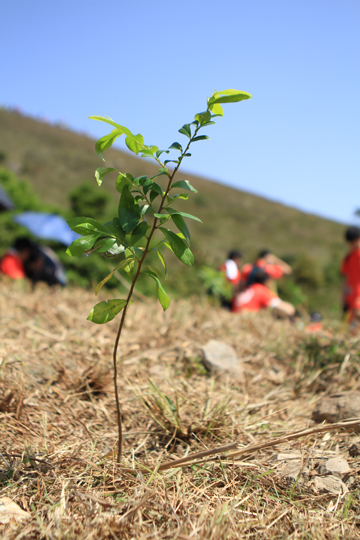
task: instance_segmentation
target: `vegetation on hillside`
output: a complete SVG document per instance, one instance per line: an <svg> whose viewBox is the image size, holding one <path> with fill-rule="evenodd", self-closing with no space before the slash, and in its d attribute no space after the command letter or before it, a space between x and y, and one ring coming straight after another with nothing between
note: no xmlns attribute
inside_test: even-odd
<svg viewBox="0 0 360 540"><path fill-rule="evenodd" d="M172 295L183 296L205 292L199 272L205 265L218 268L229 250L234 248L243 249L246 261L251 261L260 249L269 248L294 266L294 276L280 281L279 289L284 299L303 304L306 309L331 312L337 316L340 312L341 282L338 273L340 261L346 249L343 240L343 225L228 187L220 186L215 182L181 172L178 179L188 179L200 194L187 204L186 211L199 216L204 224L190 223L195 264L193 268L183 268L174 256L170 262L171 270L168 288ZM103 188L99 191L92 174L101 163L94 152L94 141L87 136L78 134L58 126L52 126L6 110L0 110L0 157L2 165L30 183L43 208L56 205L58 211L67 217L74 215L78 186L89 191L90 210L105 222L108 215L113 213L115 189L112 182L104 182ZM135 176L156 174L156 168L122 150L108 149L107 165L129 171ZM86 285L97 280L101 273L92 276L86 257L77 262L66 256L62 247L54 246L69 269L70 281ZM7 233L1 239L0 251L11 238ZM110 263L99 257L93 267ZM143 282L140 287L145 293L152 293ZM117 286L117 280L113 277L108 286ZM6 230L15 231L14 224ZM97 201L96 193L103 198ZM85 215L90 215L84 207ZM68 200L71 192L72 202ZM25 209L23 203L19 209Z"/></svg>

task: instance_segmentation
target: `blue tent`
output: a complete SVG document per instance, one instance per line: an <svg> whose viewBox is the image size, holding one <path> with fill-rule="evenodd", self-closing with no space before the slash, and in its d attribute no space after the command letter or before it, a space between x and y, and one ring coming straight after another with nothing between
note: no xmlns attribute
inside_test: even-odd
<svg viewBox="0 0 360 540"><path fill-rule="evenodd" d="M71 244L76 239L81 236L72 231L64 219L60 215L28 211L14 216L14 221L28 229L36 237L43 239L57 241L67 246Z"/></svg>
<svg viewBox="0 0 360 540"><path fill-rule="evenodd" d="M0 211L3 210L12 210L16 209L14 204L4 189L0 186Z"/></svg>

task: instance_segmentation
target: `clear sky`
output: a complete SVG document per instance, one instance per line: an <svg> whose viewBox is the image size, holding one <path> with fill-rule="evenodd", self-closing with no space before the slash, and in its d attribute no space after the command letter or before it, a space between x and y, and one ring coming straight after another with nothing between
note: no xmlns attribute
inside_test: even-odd
<svg viewBox="0 0 360 540"><path fill-rule="evenodd" d="M359 171L360 113L360 0L183 0L96 1L92 0L13 0L1 3L0 12L1 77L0 104L20 107L24 113L47 118L50 122L65 121L71 128L99 137L107 133L107 125L88 120L89 115L107 115L137 133L143 133L146 143L166 147L183 137L176 130L205 108L205 99L216 89L234 88L250 92L254 98L239 104L224 105L224 118L208 129L209 141L197 143L186 166L188 171L315 213L345 222L353 221L353 211L360 206Z"/></svg>

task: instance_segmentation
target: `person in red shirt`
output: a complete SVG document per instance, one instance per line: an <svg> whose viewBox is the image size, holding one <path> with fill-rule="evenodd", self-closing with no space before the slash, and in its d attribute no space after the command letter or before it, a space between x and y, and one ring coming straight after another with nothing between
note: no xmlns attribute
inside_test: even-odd
<svg viewBox="0 0 360 540"><path fill-rule="evenodd" d="M13 247L8 250L3 257L0 262L0 272L5 275L6 275L15 280L20 279L26 278L25 263L30 259L32 251L32 244L30 240L26 238L18 238L15 242Z"/></svg>
<svg viewBox="0 0 360 540"><path fill-rule="evenodd" d="M254 283L248 286L245 290L234 297L232 305L232 312L257 312L262 309L273 308L273 312L280 317L293 317L295 313L295 308L290 303L282 301L276 294L268 288L270 276L263 270L259 269L254 277Z"/></svg>
<svg viewBox="0 0 360 540"><path fill-rule="evenodd" d="M254 264L249 263L244 265L241 272L242 274L242 279L246 286L248 286L254 283L254 279L258 269L262 269L268 274L269 278L275 280L280 279L284 275L290 275L292 271L291 267L286 263L277 257L268 250L263 250L259 252L258 258Z"/></svg>
<svg viewBox="0 0 360 540"><path fill-rule="evenodd" d="M349 321L353 323L355 322L360 323L360 228L356 227L349 227L345 233L345 240L350 244L350 251L343 260L340 272L345 277L344 292L344 311L347 313Z"/></svg>

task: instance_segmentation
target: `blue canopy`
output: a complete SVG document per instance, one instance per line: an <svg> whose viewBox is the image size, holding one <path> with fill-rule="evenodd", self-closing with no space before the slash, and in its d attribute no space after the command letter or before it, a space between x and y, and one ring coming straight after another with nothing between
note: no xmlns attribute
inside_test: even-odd
<svg viewBox="0 0 360 540"><path fill-rule="evenodd" d="M13 202L8 195L4 189L0 186L0 210L4 209L7 210L11 210L15 209L15 206Z"/></svg>
<svg viewBox="0 0 360 540"><path fill-rule="evenodd" d="M33 235L39 238L56 241L60 242L68 246L76 239L81 236L72 231L64 219L60 215L28 211L14 216L14 221L28 229Z"/></svg>

